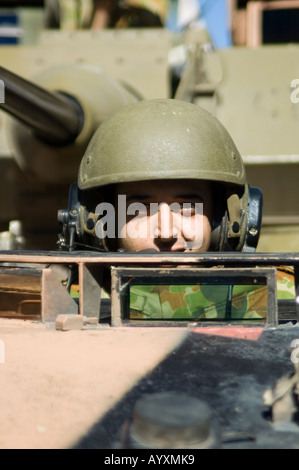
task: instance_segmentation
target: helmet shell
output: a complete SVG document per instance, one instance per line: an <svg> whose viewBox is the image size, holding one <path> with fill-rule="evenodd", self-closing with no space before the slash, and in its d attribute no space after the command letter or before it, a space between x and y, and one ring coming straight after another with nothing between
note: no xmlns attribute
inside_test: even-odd
<svg viewBox="0 0 299 470"><path fill-rule="evenodd" d="M159 99L139 102L123 108L101 124L91 140L81 162L78 179L78 186L82 190L118 183L159 179L196 179L216 181L229 184L245 186L246 182L245 168L241 157L231 137L222 124L207 111L191 103L172 99Z"/></svg>

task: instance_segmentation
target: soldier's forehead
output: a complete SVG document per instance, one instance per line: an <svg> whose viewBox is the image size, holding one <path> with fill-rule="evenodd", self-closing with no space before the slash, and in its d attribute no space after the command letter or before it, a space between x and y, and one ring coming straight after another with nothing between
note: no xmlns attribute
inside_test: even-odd
<svg viewBox="0 0 299 470"><path fill-rule="evenodd" d="M167 193L169 195L180 197L191 196L195 197L200 194L210 191L210 182L201 180L185 180L160 180L144 181L121 183L117 185L116 189L118 193L122 192L128 195L132 194L149 195L155 195Z"/></svg>

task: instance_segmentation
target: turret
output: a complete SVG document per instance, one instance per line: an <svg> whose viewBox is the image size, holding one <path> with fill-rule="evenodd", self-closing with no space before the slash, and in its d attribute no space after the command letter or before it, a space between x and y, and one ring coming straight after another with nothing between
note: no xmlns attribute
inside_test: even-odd
<svg viewBox="0 0 299 470"><path fill-rule="evenodd" d="M4 81L5 89L5 103L0 104L0 108L9 113L13 118L9 120L8 131L8 139L14 155L21 169L43 182L53 184L70 183L77 178L78 167L86 147L95 131L104 119L121 107L140 100L138 94L105 74L100 67L94 67L80 64L53 67L36 76L30 81L0 67L0 78Z"/></svg>

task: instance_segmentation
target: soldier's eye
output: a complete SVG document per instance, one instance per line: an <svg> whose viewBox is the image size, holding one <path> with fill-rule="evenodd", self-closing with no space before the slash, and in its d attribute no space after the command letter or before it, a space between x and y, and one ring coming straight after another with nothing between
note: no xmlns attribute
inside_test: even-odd
<svg viewBox="0 0 299 470"><path fill-rule="evenodd" d="M146 217L150 213L149 204L150 203L138 202L132 202L127 208L127 220L131 220L133 218L138 216L141 217Z"/></svg>
<svg viewBox="0 0 299 470"><path fill-rule="evenodd" d="M146 216L150 215L150 203L142 202L144 203L141 203L139 211L139 215L142 216L140 215Z"/></svg>
<svg viewBox="0 0 299 470"><path fill-rule="evenodd" d="M181 213L182 215L188 217L186 216L191 216L195 215L196 211L195 210L195 203L181 203Z"/></svg>

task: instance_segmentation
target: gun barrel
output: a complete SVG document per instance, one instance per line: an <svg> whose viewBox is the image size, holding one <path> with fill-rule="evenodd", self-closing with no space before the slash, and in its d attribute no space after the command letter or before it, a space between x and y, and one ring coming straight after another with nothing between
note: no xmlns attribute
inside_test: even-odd
<svg viewBox="0 0 299 470"><path fill-rule="evenodd" d="M0 78L4 81L5 89L5 103L0 105L0 109L4 110L32 129L35 135L51 145L63 146L73 142L79 134L84 124L84 114L81 107L77 101L70 96L55 91L48 91L0 66Z"/></svg>

